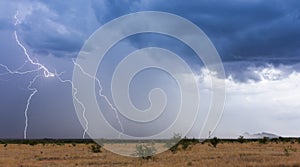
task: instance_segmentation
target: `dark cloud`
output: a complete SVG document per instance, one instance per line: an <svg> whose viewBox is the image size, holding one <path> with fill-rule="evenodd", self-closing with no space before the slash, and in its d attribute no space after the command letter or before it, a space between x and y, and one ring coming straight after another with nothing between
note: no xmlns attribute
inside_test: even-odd
<svg viewBox="0 0 300 167"><path fill-rule="evenodd" d="M71 36L73 35L65 36L60 36L59 34L55 33L45 35L41 36L32 36L31 33L25 33L23 34L22 34L26 41L25 41L27 45L31 48L33 52L38 53L42 53L42 55L46 55L50 54L54 55L58 57L74 57L80 49L83 44L84 40L78 36ZM26 40L26 39L30 39L31 40Z"/></svg>
<svg viewBox="0 0 300 167"><path fill-rule="evenodd" d="M132 1L124 0L107 0L101 1L95 0L91 0L91 5L94 11L94 13L100 23L105 23L111 20L126 14L128 14L132 12L136 12L139 11L139 6L140 0L130 0Z"/></svg>
<svg viewBox="0 0 300 167"><path fill-rule="evenodd" d="M21 42L30 50L30 54L45 55L51 54L57 57L75 57L85 41L99 26L122 15L140 11L151 10L168 12L176 14L190 20L201 28L210 38L223 58L227 76L231 76L236 83L240 82L245 83L252 81L260 81L264 69L275 69L281 71L280 75L274 74L278 80L289 77L295 70L300 72L300 30L300 1L296 0L285 1L281 0L256 0L250 1L234 0L222 1L218 0L202 1L197 0L183 1L137 0L96 0L84 1L80 0L68 1L55 0L47 1L28 0L24 1L14 1L2 0L0 4L0 40L2 52L1 63L6 64L10 67L19 67L25 59L24 54L14 39L13 31L17 30ZM40 80L36 85L39 89L39 93L34 97L30 110L30 127L28 132L30 137L81 137L82 129L76 117L73 106L70 86L66 91L66 86L53 80L49 83L49 77L46 81ZM0 104L2 108L0 120L0 138L6 137L19 138L23 137L24 123L24 109L30 91L24 90L33 76L15 77L6 76L0 78L4 80L0 82L0 89L2 93ZM124 41L131 45L123 45L110 55L121 55L125 57L125 53L130 53L133 49L151 46L163 47L179 54L190 64L198 65L197 56L186 46L172 38L159 35L148 35L134 36ZM72 71L72 67L67 65L65 60L55 58L55 61L45 63L63 69L57 71ZM111 56L108 62L105 74L109 80L113 71L113 67L117 66L116 58ZM258 116L251 112L256 111L263 112L267 109L252 108L254 103L250 108L248 113L239 112L249 120L248 115ZM232 104L238 108L230 107L229 111L241 111L241 98L245 97L243 91L236 101L240 105ZM22 23L14 27L14 13L20 9ZM298 90L293 89L285 94L285 90L276 94L280 96L289 96ZM284 89L288 83L292 85L299 80L288 80L282 83ZM273 102L267 104L271 111L278 110ZM274 95L273 94L258 100L264 102ZM43 62L43 57L32 56ZM256 91L251 86L249 92ZM230 114L229 122L234 122ZM110 90L109 84L106 85L106 90ZM253 119L248 125L252 128ZM269 126L275 124L267 121ZM180 31L180 27L173 28ZM62 64L55 64L56 60ZM295 104L299 104L295 97ZM272 93L274 87L270 87ZM269 118L269 112L265 118ZM283 111L288 107L284 106ZM257 98L256 94L253 99Z"/></svg>
<svg viewBox="0 0 300 167"><path fill-rule="evenodd" d="M228 61L246 61L291 64L289 63L299 62L300 44L300 11L299 6L300 2L295 0L285 1L275 0L271 2L262 0L250 1L239 1L235 0L227 1L203 1L193 0L188 2L182 1L175 1L171 3L164 1L153 0L153 1L142 0L138 1L106 1L99 3L99 1L93 1L93 8L99 21L105 22L125 14L132 12L148 10L153 10L169 12L177 14L190 20L204 30L211 39L217 48L223 60ZM136 44L142 43L152 43L144 39L138 39L132 42Z"/></svg>
<svg viewBox="0 0 300 167"><path fill-rule="evenodd" d="M293 73L294 72L298 72L300 71L299 64L288 65L278 64L267 63L262 61L232 61L230 62L225 62L223 63L224 67L226 70L226 74L227 78L231 77L235 82L241 82L246 83L250 81L251 82L255 81L253 82L261 81L262 79L260 75L261 75L264 69L271 70L275 70L280 71L280 74L276 75L276 80L280 80L287 77Z"/></svg>
<svg viewBox="0 0 300 167"><path fill-rule="evenodd" d="M168 12L176 14L190 20L202 29L212 41L218 50L223 61L228 62L225 66L227 76L231 75L236 80L242 82L246 82L250 80L257 81L261 79L251 71L251 67L264 67L273 64L274 66L287 65L298 63L300 60L299 53L300 55L300 8L299 10L300 2L296 0L285 1L275 0L271 2L263 0L247 1L229 0L231 1L204 1L192 0L188 2L182 1L176 1L170 2L154 0L150 1L146 0L138 1L100 1L93 1L92 5L98 20L103 23L128 13L139 11L151 10ZM147 36L138 36L130 40L134 47L139 48L147 46L162 46L171 50L174 48L174 40L162 38L161 36L151 37ZM189 54L188 48L177 45L176 50L180 50L179 53L189 58L194 59ZM245 72L237 72L238 69Z"/></svg>
<svg viewBox="0 0 300 167"><path fill-rule="evenodd" d="M260 0L256 1L237 1L233 0L229 1L197 1L195 0L188 3L181 1L173 2L172 4L153 1L146 3L149 6L143 6L148 10L158 10L170 12L177 14L191 20L204 30L212 40L216 46L223 60L229 61L242 60L261 59L261 61L272 61L272 59L285 58L290 58L300 60L296 58L300 52L299 48L300 44L300 34L299 9L300 1L264 1Z"/></svg>
<svg viewBox="0 0 300 167"><path fill-rule="evenodd" d="M151 10L170 12L186 18L192 21L205 31L217 48L223 60L228 61L256 61L258 60L268 62L276 61L290 63L289 58L292 62L299 61L300 45L300 10L299 8L300 2L296 0L285 1L275 0L271 2L262 0L248 1L240 1L234 0L226 1L204 1L192 0L188 2L180 1L169 2L154 0L150 1L146 0L122 1L113 0L97 1L96 0L86 1L67 2L55 0L42 3L47 7L49 11L38 10L34 11L30 16L26 17L26 22L22 23L21 32L24 37L24 41L38 53L51 53L58 56L71 55L76 55L84 42L100 25L120 16L133 12ZM11 27L4 21L0 20L2 27ZM132 43L149 42L146 40L138 39ZM60 34L58 31L65 27L66 34ZM50 27L49 23L55 23Z"/></svg>
<svg viewBox="0 0 300 167"><path fill-rule="evenodd" d="M13 28L17 29L18 34L23 42L35 53L51 54L58 57L68 57L70 56L75 57L85 41L99 26L99 24L94 15L93 11L89 2L79 1L75 2L55 1L48 1L43 3L36 1L29 2L25 1L20 8L16 9L20 13L22 20L20 24Z"/></svg>

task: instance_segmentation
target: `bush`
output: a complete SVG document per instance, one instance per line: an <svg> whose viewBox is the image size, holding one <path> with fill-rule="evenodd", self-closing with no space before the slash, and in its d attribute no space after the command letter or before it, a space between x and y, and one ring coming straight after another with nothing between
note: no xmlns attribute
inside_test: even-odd
<svg viewBox="0 0 300 167"><path fill-rule="evenodd" d="M269 141L274 142L277 144L279 143L280 139L278 138L273 138Z"/></svg>
<svg viewBox="0 0 300 167"><path fill-rule="evenodd" d="M246 143L245 142L244 136L240 136L237 140L238 142L242 144L242 143Z"/></svg>
<svg viewBox="0 0 300 167"><path fill-rule="evenodd" d="M217 137L213 137L215 138L209 140L210 143L215 149L220 142L220 138L219 140Z"/></svg>
<svg viewBox="0 0 300 167"><path fill-rule="evenodd" d="M135 156L140 157L140 158L148 160L148 159L152 159L154 154L156 153L156 148L154 147L154 143L150 143L146 144L140 144L136 145L136 151L134 155Z"/></svg>
<svg viewBox="0 0 300 167"><path fill-rule="evenodd" d="M179 144L177 142L176 144L169 148L169 149L172 153L176 153L178 149Z"/></svg>
<svg viewBox="0 0 300 167"><path fill-rule="evenodd" d="M286 143L290 141L290 139L282 137L280 137L278 138L280 142Z"/></svg>
<svg viewBox="0 0 300 167"><path fill-rule="evenodd" d="M31 146L32 146L39 144L35 141L30 141L28 144Z"/></svg>
<svg viewBox="0 0 300 167"><path fill-rule="evenodd" d="M35 140L25 140L21 142L24 144L26 144L32 146L36 145L39 143Z"/></svg>
<svg viewBox="0 0 300 167"><path fill-rule="evenodd" d="M169 148L169 149L172 153L176 153L179 148L182 148L184 150L191 148L191 146L196 144L199 143L199 140L195 139L187 139L186 137L183 139L180 138L182 137L178 134L174 134L174 137L166 142L165 147Z"/></svg>
<svg viewBox="0 0 300 167"><path fill-rule="evenodd" d="M174 137L173 135L172 139L166 140L166 142L164 146L165 147L169 149L172 153L176 153L178 149L179 143L179 142L181 139L181 135L177 133L174 133Z"/></svg>
<svg viewBox="0 0 300 167"><path fill-rule="evenodd" d="M101 145L95 144L91 145L90 148L91 152L96 153L100 153L101 151Z"/></svg>
<svg viewBox="0 0 300 167"><path fill-rule="evenodd" d="M199 141L195 139L186 139L186 138L182 140L178 143L181 145L181 146L183 150L187 150L185 149L191 148L191 146L196 144L200 142Z"/></svg>

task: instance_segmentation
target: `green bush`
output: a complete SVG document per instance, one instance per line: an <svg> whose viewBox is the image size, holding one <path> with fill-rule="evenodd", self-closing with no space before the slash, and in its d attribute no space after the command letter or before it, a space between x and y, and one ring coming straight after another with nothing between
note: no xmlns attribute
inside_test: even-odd
<svg viewBox="0 0 300 167"><path fill-rule="evenodd" d="M181 136L177 134L176 133L172 139L167 141L165 145L165 147L169 148L169 149L172 153L176 153L180 147L181 148L184 150L189 149L190 149L192 145L194 145L200 142L198 141L200 140L194 139L187 139L186 137L183 139L181 139Z"/></svg>
<svg viewBox="0 0 300 167"><path fill-rule="evenodd" d="M99 153L102 152L101 149L102 146L97 144L94 144L90 146L90 148L91 152L95 153Z"/></svg>
<svg viewBox="0 0 300 167"><path fill-rule="evenodd" d="M169 149L172 153L176 153L178 149L179 143L179 142L181 139L181 135L177 133L174 133L173 137L171 139L167 140L166 141L165 145L163 146Z"/></svg>
<svg viewBox="0 0 300 167"><path fill-rule="evenodd" d="M185 139L187 138L183 139L178 143L180 144L182 149L185 150L189 148L191 148L191 146L196 144L200 142L199 141L195 139Z"/></svg>
<svg viewBox="0 0 300 167"><path fill-rule="evenodd" d="M150 143L146 144L140 144L136 145L136 151L134 155L135 156L140 157L140 158L148 160L148 159L152 159L154 154L156 153L156 148L154 147L154 143Z"/></svg>
<svg viewBox="0 0 300 167"><path fill-rule="evenodd" d="M213 137L215 138L209 140L210 143L215 149L220 142L220 138L219 140L217 137Z"/></svg>
<svg viewBox="0 0 300 167"><path fill-rule="evenodd" d="M280 139L278 138L274 138L270 139L271 142L275 142L277 145L279 143Z"/></svg>
<svg viewBox="0 0 300 167"><path fill-rule="evenodd" d="M238 142L242 144L242 143L246 143L245 142L244 136L240 136L237 140Z"/></svg>
<svg viewBox="0 0 300 167"><path fill-rule="evenodd" d="M39 144L35 141L31 141L27 143L31 146L33 146Z"/></svg>

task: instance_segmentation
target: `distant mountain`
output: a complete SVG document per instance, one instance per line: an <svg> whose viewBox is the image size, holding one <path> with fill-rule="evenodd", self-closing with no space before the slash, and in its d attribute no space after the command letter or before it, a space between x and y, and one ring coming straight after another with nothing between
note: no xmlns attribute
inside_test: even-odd
<svg viewBox="0 0 300 167"><path fill-rule="evenodd" d="M243 134L244 138L254 139L258 139L266 137L271 138L269 139L275 138L279 138L280 136L270 133L265 132L253 134L250 134L247 132Z"/></svg>

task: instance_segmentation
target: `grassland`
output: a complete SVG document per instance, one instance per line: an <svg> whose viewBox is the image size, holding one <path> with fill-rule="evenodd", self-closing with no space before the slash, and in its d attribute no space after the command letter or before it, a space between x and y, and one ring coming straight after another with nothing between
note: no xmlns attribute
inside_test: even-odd
<svg viewBox="0 0 300 167"><path fill-rule="evenodd" d="M13 166L21 167L50 166L62 166L66 167L71 166L134 166L157 167L170 166L174 167L191 166L225 166L236 167L241 166L286 167L300 167L300 143L296 140L269 140L266 142L263 140L244 140L240 142L237 140L223 140L214 147L209 141L197 143L190 146L183 150L182 145L178 147L176 152L167 151L156 155L148 159L126 157L115 154L101 148L101 152L96 153L91 150L91 146L95 144L91 141L85 141L57 142L50 141L46 142L36 141L35 142L29 141L24 142L10 141L3 141L0 145L0 167ZM115 143L110 143L107 145L113 145L117 144L121 148L123 144ZM127 146L135 143L125 143L123 147Z"/></svg>

